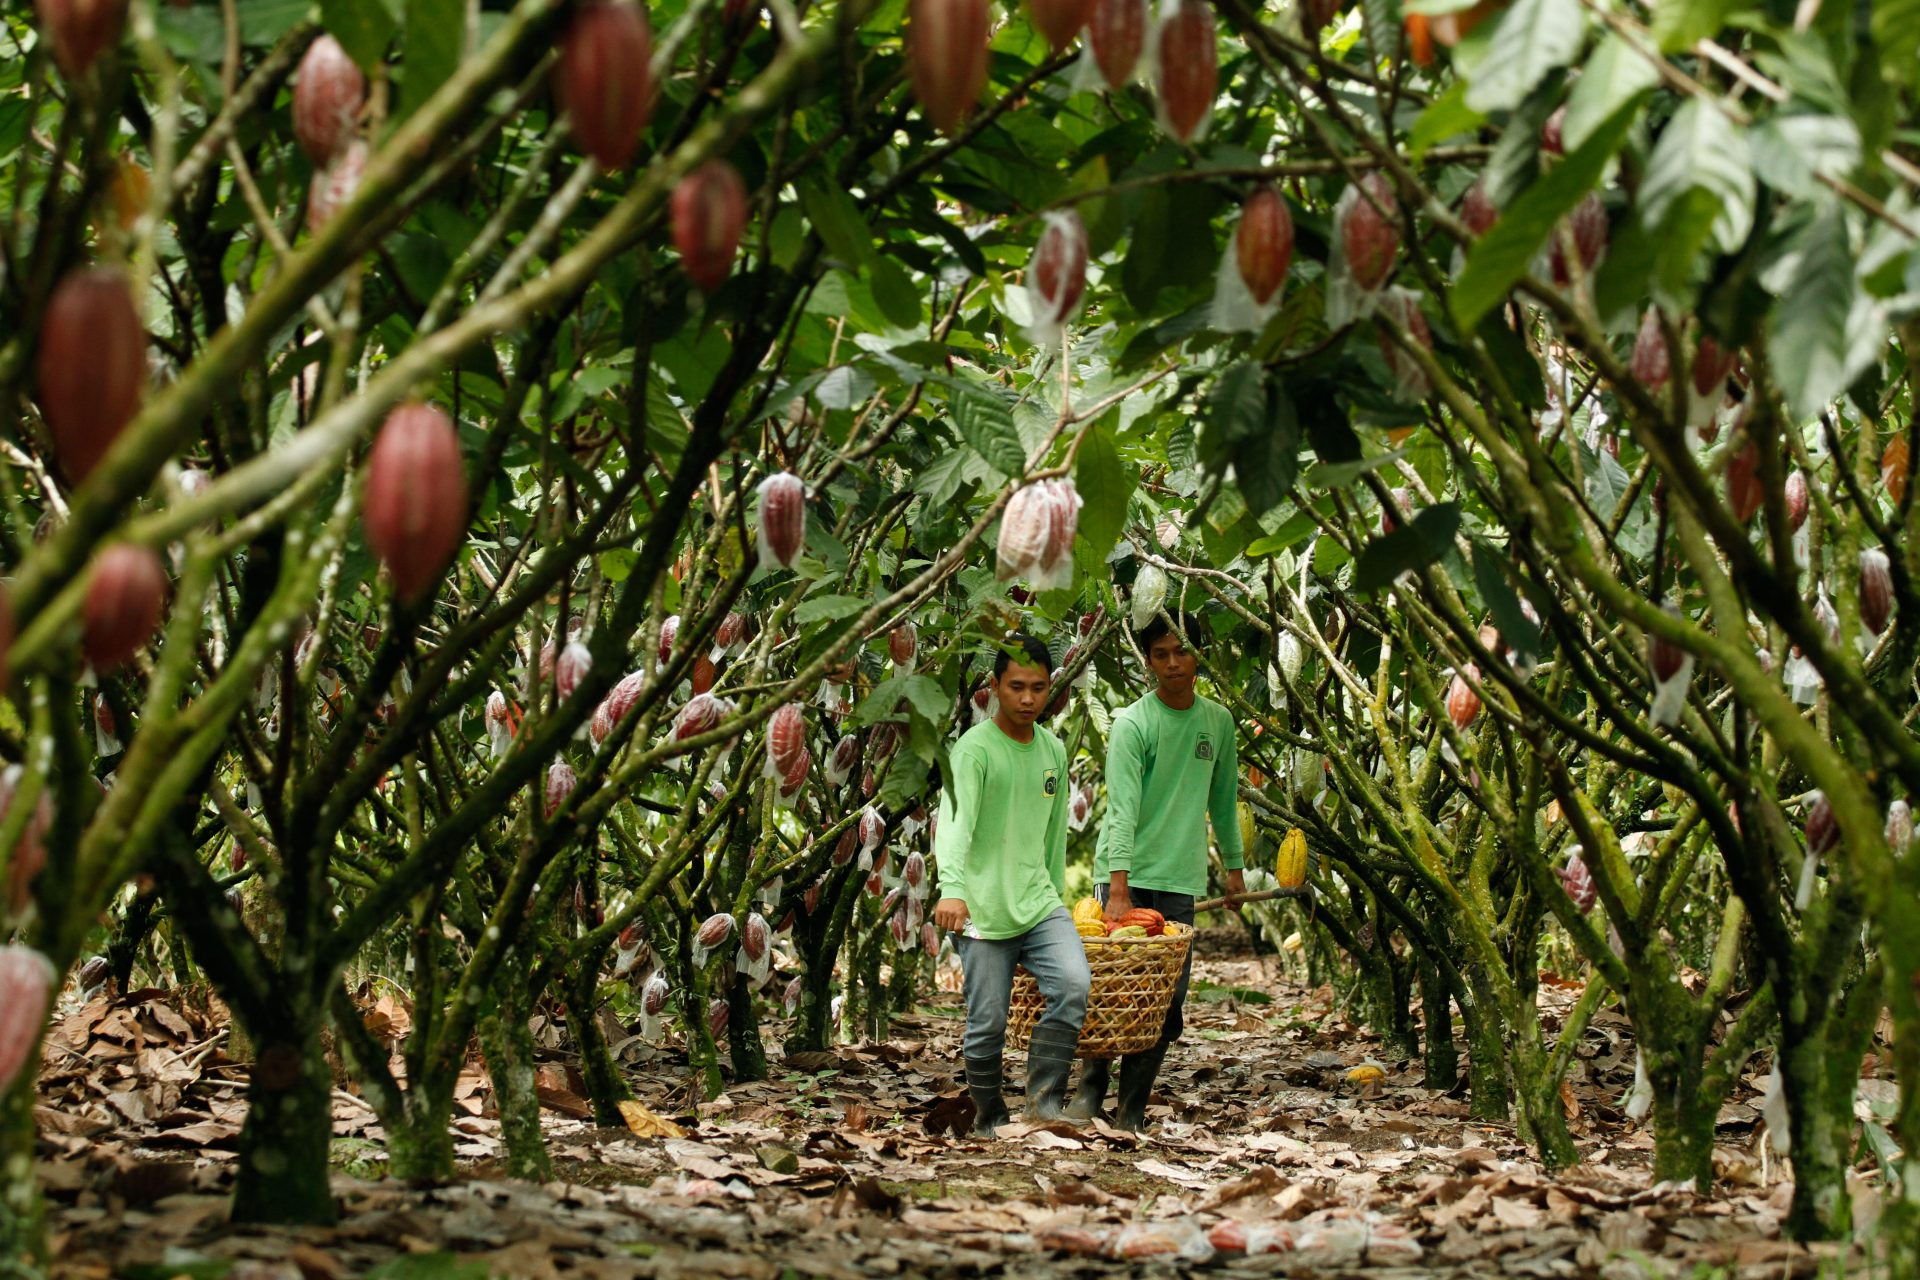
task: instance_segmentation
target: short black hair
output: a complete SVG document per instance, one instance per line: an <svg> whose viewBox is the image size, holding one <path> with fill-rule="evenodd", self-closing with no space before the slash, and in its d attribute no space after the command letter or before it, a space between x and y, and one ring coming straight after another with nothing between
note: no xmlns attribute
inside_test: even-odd
<svg viewBox="0 0 1920 1280"><path fill-rule="evenodd" d="M1037 667L1051 675L1054 669L1053 659L1047 646L1035 636L1022 632L1012 632L1002 639L996 649L992 675L996 681L1003 677L1007 669L1015 660L1015 653L1024 655L1025 664Z"/></svg>
<svg viewBox="0 0 1920 1280"><path fill-rule="evenodd" d="M1155 615L1146 626L1134 632L1134 639L1141 653L1147 655L1158 640L1172 633L1177 625L1189 648L1198 650L1205 648L1211 639L1211 630L1203 617L1197 613L1185 612L1172 612L1170 623L1168 613L1164 611Z"/></svg>

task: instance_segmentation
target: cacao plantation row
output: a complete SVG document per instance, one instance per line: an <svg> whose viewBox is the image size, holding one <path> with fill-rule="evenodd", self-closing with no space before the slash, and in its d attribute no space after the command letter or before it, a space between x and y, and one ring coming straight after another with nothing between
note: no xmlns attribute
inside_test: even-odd
<svg viewBox="0 0 1920 1280"><path fill-rule="evenodd" d="M332 1091L347 1086L377 1111L396 1178L452 1176L454 1089L476 1043L494 1083L512 1176L550 1177L529 1018L558 1017L601 1124L620 1126L633 1091L610 1025L655 1044L693 1103L770 1072L769 1058L879 1036L953 965L935 831L958 734L994 717L995 656L1029 633L1052 660L1044 723L1067 753L1069 883L1089 884L1116 714L1155 686L1136 637L1197 618L1202 686L1235 720L1247 889L1305 893L1242 908L1255 930L1299 947L1395 1052L1561 1170L1580 1162L1561 1089L1591 1019L1613 1006L1632 1024L1637 1082L1621 1106L1651 1131L1655 1178L1711 1185L1716 1115L1743 1071L1769 1064L1768 1141L1793 1170L1792 1235L1847 1238L1862 1177L1878 1186L1880 1246L1919 1269L1920 982L1914 416L1920 165L1909 141L1920 29L1907 5L1250 0L844 0L840 3L40 0L9 10L0 129L0 444L0 1256L45 1260L33 1090L42 1037L61 1000L101 988L202 983L232 1011L231 1054L251 1064L232 1209L235 1221L328 1222ZM413 1018L396 1060L362 1016L374 984L402 989ZM1581 975L1583 994L1556 1032L1540 1016L1542 967Z"/></svg>

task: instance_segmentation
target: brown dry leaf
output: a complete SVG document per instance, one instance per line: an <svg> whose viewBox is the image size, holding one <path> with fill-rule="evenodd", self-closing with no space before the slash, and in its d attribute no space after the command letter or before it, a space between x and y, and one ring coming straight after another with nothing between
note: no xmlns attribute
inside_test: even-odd
<svg viewBox="0 0 1920 1280"><path fill-rule="evenodd" d="M627 1099L619 1101L618 1105L627 1128L636 1136L645 1139L679 1139L687 1137L686 1131L676 1123L655 1113L638 1101Z"/></svg>

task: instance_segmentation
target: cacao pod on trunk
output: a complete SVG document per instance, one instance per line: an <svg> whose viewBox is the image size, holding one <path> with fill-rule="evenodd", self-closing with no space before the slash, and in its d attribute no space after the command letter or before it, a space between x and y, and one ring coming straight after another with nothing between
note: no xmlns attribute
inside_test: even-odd
<svg viewBox="0 0 1920 1280"><path fill-rule="evenodd" d="M1833 849L1838 843L1840 834L1830 802L1823 791L1815 791L1809 802L1805 819L1805 835L1807 848L1813 855L1822 855Z"/></svg>
<svg viewBox="0 0 1920 1280"><path fill-rule="evenodd" d="M1891 616L1894 602L1888 554L1880 548L1868 548L1860 552L1858 557L1859 573L1858 596L1860 616L1863 626L1876 637L1885 631Z"/></svg>
<svg viewBox="0 0 1920 1280"><path fill-rule="evenodd" d="M909 619L894 627L889 634L889 653L892 661L896 666L909 667L913 664L917 651L917 626Z"/></svg>
<svg viewBox="0 0 1920 1280"><path fill-rule="evenodd" d="M117 43L122 32L127 6L126 0L34 0L40 26L52 49L54 60L68 79L78 79L86 74L100 54Z"/></svg>
<svg viewBox="0 0 1920 1280"><path fill-rule="evenodd" d="M1550 262L1551 273L1555 284L1564 287L1571 282L1573 273L1565 256L1565 241L1570 236L1580 263L1582 277L1588 275L1607 246L1609 229L1604 205L1597 193L1590 192L1575 207L1561 227L1557 227L1551 241Z"/></svg>
<svg viewBox="0 0 1920 1280"><path fill-rule="evenodd" d="M1046 551L1053 533L1052 497L1043 483L1026 486L1015 492L1003 514L997 542L997 575L1003 579L1017 577L1030 571L1038 564Z"/></svg>
<svg viewBox="0 0 1920 1280"><path fill-rule="evenodd" d="M339 210L351 201L357 192L369 155L369 148L364 140L355 137L348 139L327 165L315 172L311 183L307 211L307 224L309 232L317 235Z"/></svg>
<svg viewBox="0 0 1920 1280"><path fill-rule="evenodd" d="M147 547L124 543L110 546L99 555L92 573L84 603L83 653L96 672L107 673L123 664L147 644L161 624L169 585L167 575L159 556Z"/></svg>
<svg viewBox="0 0 1920 1280"><path fill-rule="evenodd" d="M676 636L680 621L679 615L671 615L663 622L658 643L658 661L663 667L669 660Z"/></svg>
<svg viewBox="0 0 1920 1280"><path fill-rule="evenodd" d="M371 451L366 468L363 514L368 544L391 574L398 597L409 604L421 598L450 564L465 535L468 513L467 477L453 420L437 408L421 402L401 405L389 414Z"/></svg>
<svg viewBox="0 0 1920 1280"><path fill-rule="evenodd" d="M1483 236L1498 221L1499 212L1486 190L1484 181L1476 180L1464 195L1460 209L1460 219L1468 231L1475 237Z"/></svg>
<svg viewBox="0 0 1920 1280"><path fill-rule="evenodd" d="M1590 912L1597 901L1597 890L1589 869L1582 858L1580 850L1577 845L1571 853L1567 863L1559 872L1559 877L1566 892L1582 915Z"/></svg>
<svg viewBox="0 0 1920 1280"><path fill-rule="evenodd" d="M1122 89L1131 80L1145 46L1149 16L1147 0L1094 0L1088 24L1088 41L1095 64L1109 89Z"/></svg>
<svg viewBox="0 0 1920 1280"><path fill-rule="evenodd" d="M1304 832L1297 828L1291 828L1283 838L1276 859L1275 877L1279 887L1286 889L1297 889L1304 884L1308 869L1308 851Z"/></svg>
<svg viewBox="0 0 1920 1280"><path fill-rule="evenodd" d="M795 763L805 752L806 727L804 714L798 704L788 703L777 709L770 718L767 733L768 757L772 771L778 777L789 773Z"/></svg>
<svg viewBox="0 0 1920 1280"><path fill-rule="evenodd" d="M715 913L707 918L702 924L696 936L697 943L710 950L724 944L732 934L735 922L731 914L724 913Z"/></svg>
<svg viewBox="0 0 1920 1280"><path fill-rule="evenodd" d="M742 932L742 950L750 962L757 963L767 954L771 939L771 932L768 923L760 913L754 912L749 914L748 920Z"/></svg>
<svg viewBox="0 0 1920 1280"><path fill-rule="evenodd" d="M759 514L758 543L761 566L790 568L804 544L806 523L806 491L804 483L797 475L784 471L765 478L759 487L761 502Z"/></svg>
<svg viewBox="0 0 1920 1280"><path fill-rule="evenodd" d="M691 698L676 717L673 736L677 740L684 740L707 732L717 727L726 709L726 705L719 699L708 693L700 693Z"/></svg>
<svg viewBox="0 0 1920 1280"><path fill-rule="evenodd" d="M711 690L717 678L717 665L709 654L704 653L697 656L691 668L689 675L691 690L695 695L706 694Z"/></svg>
<svg viewBox="0 0 1920 1280"><path fill-rule="evenodd" d="M577 777L572 767L564 761L555 761L549 768L546 779L544 816L550 818L565 804L577 787Z"/></svg>
<svg viewBox="0 0 1920 1280"><path fill-rule="evenodd" d="M563 702L570 698L591 670L592 661L589 649L582 643L576 640L569 640L559 654L554 667L554 678L558 697Z"/></svg>
<svg viewBox="0 0 1920 1280"><path fill-rule="evenodd" d="M58 457L70 483L77 485L89 475L138 411L148 375L145 333L126 276L111 267L92 267L69 272L54 290L41 321L36 361L39 401Z"/></svg>
<svg viewBox="0 0 1920 1280"><path fill-rule="evenodd" d="M292 97L292 120L296 139L315 166L326 166L353 135L359 114L365 103L367 88L364 74L333 35L323 33L310 45L299 66Z"/></svg>
<svg viewBox="0 0 1920 1280"><path fill-rule="evenodd" d="M1234 246L1238 273L1255 302L1264 306L1279 293L1287 278L1294 245L1294 225L1286 202L1274 185L1262 184L1245 201L1235 235Z"/></svg>
<svg viewBox="0 0 1920 1280"><path fill-rule="evenodd" d="M1457 730L1464 732L1477 718L1482 708L1482 700L1473 683L1478 677L1478 671L1470 664L1463 672L1455 675L1449 689L1446 701L1448 715Z"/></svg>
<svg viewBox="0 0 1920 1280"><path fill-rule="evenodd" d="M1383 174L1371 173L1364 177L1358 187L1349 187L1350 197L1343 197L1336 212L1336 230L1348 272L1356 285L1364 291L1373 292L1381 288L1389 277L1398 251L1400 236L1395 219L1397 204L1389 181Z"/></svg>
<svg viewBox="0 0 1920 1280"><path fill-rule="evenodd" d="M26 1067L37 1042L56 988L57 975L51 962L38 951L19 945L0 946L0 1093L4 1093Z"/></svg>
<svg viewBox="0 0 1920 1280"><path fill-rule="evenodd" d="M1218 92L1217 48L1214 18L1210 6L1202 0L1171 0L1171 12L1165 12L1156 32L1158 100L1166 129L1183 144L1196 141L1202 135Z"/></svg>
<svg viewBox="0 0 1920 1280"><path fill-rule="evenodd" d="M707 1019L710 1036L717 1042L725 1038L729 1024L730 1012L729 1004L725 999L715 998L709 1002Z"/></svg>
<svg viewBox="0 0 1920 1280"><path fill-rule="evenodd" d="M1656 398L1669 381L1671 365L1670 355L1659 311L1650 306L1644 313L1636 335L1630 361L1630 373Z"/></svg>
<svg viewBox="0 0 1920 1280"><path fill-rule="evenodd" d="M1034 26L1048 42L1051 49L1056 54L1065 49L1087 24L1092 8L1092 0L1028 0L1030 15Z"/></svg>
<svg viewBox="0 0 1920 1280"><path fill-rule="evenodd" d="M976 104L988 75L990 14L986 0L911 0L908 39L909 74L915 94L930 122L942 132L952 136Z"/></svg>
<svg viewBox="0 0 1920 1280"><path fill-rule="evenodd" d="M1058 330L1076 314L1085 290L1088 255L1087 233L1077 210L1047 212L1043 231L1027 271L1027 289L1032 316L1026 329L1038 341L1057 339Z"/></svg>
<svg viewBox="0 0 1920 1280"><path fill-rule="evenodd" d="M1725 382L1732 371L1737 352L1723 348L1713 337L1703 334L1698 343L1692 371L1693 390L1702 397L1715 396L1724 391Z"/></svg>
<svg viewBox="0 0 1920 1280"><path fill-rule="evenodd" d="M607 170L620 170L631 160L652 111L655 89L651 79L652 36L646 13L639 5L617 0L591 0L577 9L564 37L554 72L555 95L566 112L583 151Z"/></svg>
<svg viewBox="0 0 1920 1280"><path fill-rule="evenodd" d="M1728 461L1726 473L1726 493L1736 522L1746 524L1764 503L1764 491L1761 477L1758 473L1758 449L1755 443L1749 442Z"/></svg>
<svg viewBox="0 0 1920 1280"><path fill-rule="evenodd" d="M1803 472L1797 469L1787 476L1783 489L1783 498L1791 530L1797 532L1804 524L1809 512L1810 494L1807 478Z"/></svg>
<svg viewBox="0 0 1920 1280"><path fill-rule="evenodd" d="M673 236L688 278L701 290L711 292L720 286L731 272L747 219L747 194L740 175L730 163L715 159L704 163L680 180L670 201Z"/></svg>

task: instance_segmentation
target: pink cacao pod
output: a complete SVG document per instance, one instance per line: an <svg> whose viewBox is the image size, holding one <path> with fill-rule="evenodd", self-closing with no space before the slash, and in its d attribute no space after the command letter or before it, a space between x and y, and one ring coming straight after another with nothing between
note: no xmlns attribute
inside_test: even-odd
<svg viewBox="0 0 1920 1280"><path fill-rule="evenodd" d="M681 179L673 192L670 211L674 241L682 257L682 266L689 279L702 291L711 292L721 285L731 272L747 219L747 193L738 171L728 162L716 159L705 162Z"/></svg>
<svg viewBox="0 0 1920 1280"><path fill-rule="evenodd" d="M1815 791L1809 803L1805 818L1805 837L1808 850L1815 855L1824 855L1836 846L1840 835L1831 805L1823 791Z"/></svg>
<svg viewBox="0 0 1920 1280"><path fill-rule="evenodd" d="M1464 195L1459 214L1461 221L1470 234L1476 238L1485 234L1498 220L1500 214L1486 190L1484 181L1476 180Z"/></svg>
<svg viewBox="0 0 1920 1280"><path fill-rule="evenodd" d="M100 54L117 43L123 27L127 5L126 0L34 0L41 30L52 48L54 60L69 80L83 78Z"/></svg>
<svg viewBox="0 0 1920 1280"><path fill-rule="evenodd" d="M349 139L324 167L316 171L311 182L307 211L307 224L309 232L317 235L339 210L351 201L356 194L370 153L365 141L357 137Z"/></svg>
<svg viewBox="0 0 1920 1280"><path fill-rule="evenodd" d="M1394 219L1398 207L1389 180L1382 174L1370 173L1362 179L1353 199L1340 201L1336 229L1349 273L1357 286L1367 292L1376 291L1384 285L1391 272L1399 246L1400 234Z"/></svg>
<svg viewBox="0 0 1920 1280"><path fill-rule="evenodd" d="M1670 379L1671 360L1658 309L1649 307L1644 313L1635 338L1630 360L1630 371L1633 377L1652 394L1657 395Z"/></svg>
<svg viewBox="0 0 1920 1280"><path fill-rule="evenodd" d="M643 927L636 921L623 928L617 939L617 945L619 949L629 951L636 949L641 943L643 936Z"/></svg>
<svg viewBox="0 0 1920 1280"><path fill-rule="evenodd" d="M852 862L860 847L857 825L848 827L839 838L832 855L833 866L845 866Z"/></svg>
<svg viewBox="0 0 1920 1280"><path fill-rule="evenodd" d="M726 709L722 701L707 693L700 693L691 698L676 717L673 736L677 740L684 740L707 732L717 727Z"/></svg>
<svg viewBox="0 0 1920 1280"><path fill-rule="evenodd" d="M1692 386L1697 395L1704 397L1723 393L1725 382L1732 372L1737 352L1725 349L1711 336L1703 334L1699 340L1692 371Z"/></svg>
<svg viewBox="0 0 1920 1280"><path fill-rule="evenodd" d="M570 698L591 670L592 661L590 652L585 645L576 640L570 640L561 651L555 663L554 676L558 696L562 702Z"/></svg>
<svg viewBox="0 0 1920 1280"><path fill-rule="evenodd" d="M1727 498L1736 522L1746 524L1764 503L1763 483L1758 473L1758 449L1755 443L1749 442L1728 461L1725 478Z"/></svg>
<svg viewBox="0 0 1920 1280"><path fill-rule="evenodd" d="M921 926L921 944L923 952L930 958L937 958L940 950L940 936L937 927L930 921L926 921Z"/></svg>
<svg viewBox="0 0 1920 1280"><path fill-rule="evenodd" d="M396 593L403 602L415 602L427 592L453 559L465 535L468 512L468 487L457 433L451 418L434 406L416 402L401 405L389 414L371 451L366 470L363 515L368 543L392 576Z"/></svg>
<svg viewBox="0 0 1920 1280"><path fill-rule="evenodd" d="M1582 915L1590 912L1597 900L1597 890L1588 867L1576 848L1558 874L1565 890Z"/></svg>
<svg viewBox="0 0 1920 1280"><path fill-rule="evenodd" d="M123 543L110 546L100 554L93 569L83 607L83 653L96 672L105 673L118 668L147 644L161 624L169 585L166 572L158 555L144 546Z"/></svg>
<svg viewBox="0 0 1920 1280"><path fill-rule="evenodd" d="M1241 217L1235 231L1234 248L1238 274L1255 302L1264 306L1279 292L1286 280L1294 247L1294 226L1287 203L1272 184L1262 184L1251 193L1243 204Z"/></svg>
<svg viewBox="0 0 1920 1280"><path fill-rule="evenodd" d="M0 1093L4 1093L26 1066L40 1035L56 986L57 975L51 962L39 952L24 946L10 945L0 948Z"/></svg>
<svg viewBox="0 0 1920 1280"><path fill-rule="evenodd" d="M909 619L894 627L888 637L889 652L892 662L899 667L908 667L913 664L917 651L917 626Z"/></svg>
<svg viewBox="0 0 1920 1280"><path fill-rule="evenodd" d="M811 752L803 748L779 774L779 796L782 801L791 801L802 789L810 772L813 761Z"/></svg>
<svg viewBox="0 0 1920 1280"><path fill-rule="evenodd" d="M733 933L735 921L732 915L723 912L711 915L701 925L695 938L699 945L710 950L724 944Z"/></svg>
<svg viewBox="0 0 1920 1280"><path fill-rule="evenodd" d="M1893 854L1897 857L1904 855L1913 841L1914 821L1910 803L1905 799L1897 799L1889 806L1884 830L1885 838Z"/></svg>
<svg viewBox="0 0 1920 1280"><path fill-rule="evenodd" d="M689 679L692 693L696 695L706 694L711 690L717 678L717 665L709 654L702 653L696 657L689 674Z"/></svg>
<svg viewBox="0 0 1920 1280"><path fill-rule="evenodd" d="M1787 476L1783 488L1783 498L1791 530L1796 533L1806 521L1810 507L1810 492L1807 478L1801 470L1796 469Z"/></svg>
<svg viewBox="0 0 1920 1280"><path fill-rule="evenodd" d="M367 92L366 79L361 71L334 36L323 33L310 45L299 66L292 97L292 124L297 141L314 165L325 167L353 135Z"/></svg>
<svg viewBox="0 0 1920 1280"><path fill-rule="evenodd" d="M783 995L783 1009L788 1017L793 1017L798 1010L804 994L804 987L802 975L796 975L788 984Z"/></svg>
<svg viewBox="0 0 1920 1280"><path fill-rule="evenodd" d="M1604 205L1597 193L1589 192L1575 207L1561 228L1556 228L1550 247L1551 274L1556 285L1564 287L1571 282L1572 272L1565 256L1565 241L1570 234L1584 275L1588 274L1606 248L1609 229Z"/></svg>
<svg viewBox="0 0 1920 1280"><path fill-rule="evenodd" d="M1158 100L1170 133L1181 142L1192 142L1199 136L1210 114L1218 91L1217 47L1214 18L1210 6L1202 0L1174 0L1171 13L1165 11L1156 33Z"/></svg>
<svg viewBox="0 0 1920 1280"><path fill-rule="evenodd" d="M924 856L917 851L910 854L903 865L902 875L905 883L910 890L918 890L926 880L926 865Z"/></svg>
<svg viewBox="0 0 1920 1280"><path fill-rule="evenodd" d="M650 1017L659 1017L665 1010L670 992L669 984L662 973L656 970L648 979L643 989L642 1002L643 1011Z"/></svg>
<svg viewBox="0 0 1920 1280"><path fill-rule="evenodd" d="M1033 484L1016 491L1003 514L997 544L997 574L1004 579L1020 576L1034 568L1041 560L1048 548L1053 531L1052 493L1042 484Z"/></svg>
<svg viewBox="0 0 1920 1280"><path fill-rule="evenodd" d="M1088 257L1088 242L1084 224L1077 210L1051 211L1045 217L1045 226L1030 262L1027 275L1028 289L1034 313L1031 327L1040 328L1063 325L1077 313L1085 288Z"/></svg>
<svg viewBox="0 0 1920 1280"><path fill-rule="evenodd" d="M824 889L826 876L822 875L811 883L804 892L802 901L803 909L808 915L812 915L818 909Z"/></svg>
<svg viewBox="0 0 1920 1280"><path fill-rule="evenodd" d="M571 766L565 761L555 761L548 770L545 785L545 801L544 816L550 818L564 805L577 787L577 776Z"/></svg>
<svg viewBox="0 0 1920 1280"><path fill-rule="evenodd" d="M889 929L897 948L904 950L912 944L907 915L903 905L894 910L889 920Z"/></svg>
<svg viewBox="0 0 1920 1280"><path fill-rule="evenodd" d="M736 611L730 611L724 618L716 630L714 638L715 646L725 650L731 650L741 642L745 631L745 616Z"/></svg>
<svg viewBox="0 0 1920 1280"><path fill-rule="evenodd" d="M145 333L126 277L115 268L93 267L69 272L54 290L42 319L37 350L37 380L40 403L58 458L71 483L77 485L88 476L138 410L148 375Z"/></svg>
<svg viewBox="0 0 1920 1280"><path fill-rule="evenodd" d="M609 729L619 724L637 703L646 683L644 673L635 672L623 677L609 693L602 706L606 713Z"/></svg>
<svg viewBox="0 0 1920 1280"><path fill-rule="evenodd" d="M1862 550L1858 556L1859 574L1858 597L1861 622L1872 635L1879 636L1886 630L1894 605L1889 558L1885 551L1877 547Z"/></svg>
<svg viewBox="0 0 1920 1280"><path fill-rule="evenodd" d="M975 106L988 75L990 14L986 0L910 0L910 18L907 38L910 78L916 96L929 121L942 132L952 136Z"/></svg>
<svg viewBox="0 0 1920 1280"><path fill-rule="evenodd" d="M658 648L658 663L664 666L669 660L680 622L680 615L671 615L663 622L660 634Z"/></svg>
<svg viewBox="0 0 1920 1280"><path fill-rule="evenodd" d="M1446 702L1447 712L1456 729L1463 732L1477 719L1482 707L1482 700L1470 679L1478 680L1478 671L1470 664L1464 672L1455 675L1449 687Z"/></svg>
<svg viewBox="0 0 1920 1280"><path fill-rule="evenodd" d="M1131 80L1145 46L1150 15L1147 0L1094 0L1088 25L1088 42L1096 65L1108 87L1121 90Z"/></svg>
<svg viewBox="0 0 1920 1280"><path fill-rule="evenodd" d="M707 1017L708 1031L716 1042L726 1035L729 1023L730 1009L727 1000L715 997L709 1003Z"/></svg>
<svg viewBox="0 0 1920 1280"><path fill-rule="evenodd" d="M861 756L860 743L856 736L849 734L842 736L835 745L828 766L829 782L836 786L843 784L859 765Z"/></svg>
<svg viewBox="0 0 1920 1280"><path fill-rule="evenodd" d="M1542 125L1539 137L1541 151L1556 156L1564 155L1564 121L1568 110L1563 104L1553 112Z"/></svg>
<svg viewBox="0 0 1920 1280"><path fill-rule="evenodd" d="M1077 530L1077 515L1082 502L1070 477L1043 481L1049 502L1047 540L1039 558L1038 567L1049 573L1057 573L1062 566L1068 564Z"/></svg>
<svg viewBox="0 0 1920 1280"><path fill-rule="evenodd" d="M767 733L768 755L776 774L786 775L795 760L805 753L806 727L804 714L798 704L786 703L776 710L769 720Z"/></svg>
<svg viewBox="0 0 1920 1280"><path fill-rule="evenodd" d="M804 544L806 524L806 489L800 477L784 471L767 477L758 488L761 498L758 529L761 566L769 568L775 564L790 569Z"/></svg>
<svg viewBox="0 0 1920 1280"><path fill-rule="evenodd" d="M742 948L749 962L756 963L766 955L771 942L771 931L765 918L758 912L752 912L742 932Z"/></svg>
<svg viewBox="0 0 1920 1280"><path fill-rule="evenodd" d="M1650 632L1648 636L1648 654L1649 666L1657 681L1664 683L1673 679L1680 673L1689 655L1687 651L1672 641ZM1679 616L1679 612L1672 604L1664 606L1669 615Z"/></svg>
<svg viewBox="0 0 1920 1280"><path fill-rule="evenodd" d="M1066 48L1086 25L1092 8L1092 0L1028 0L1030 14L1033 25L1047 41L1052 51L1057 54Z"/></svg>
<svg viewBox="0 0 1920 1280"><path fill-rule="evenodd" d="M640 5L619 0L593 0L577 8L563 39L554 71L555 96L567 114L582 150L606 170L620 170L632 159L652 110L655 92L651 76L652 40L647 15Z"/></svg>
<svg viewBox="0 0 1920 1280"><path fill-rule="evenodd" d="M870 807L864 810L858 825L859 838L862 849L870 851L879 849L885 836L886 824L882 816Z"/></svg>

